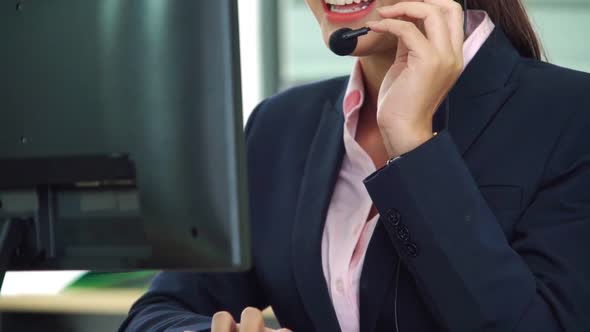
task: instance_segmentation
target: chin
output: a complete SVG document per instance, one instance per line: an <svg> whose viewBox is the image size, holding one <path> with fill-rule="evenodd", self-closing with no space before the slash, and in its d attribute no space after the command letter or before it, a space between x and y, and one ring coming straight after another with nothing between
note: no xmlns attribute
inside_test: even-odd
<svg viewBox="0 0 590 332"><path fill-rule="evenodd" d="M368 3L372 5L367 8L367 13L357 19L345 21L340 17L340 21L334 21L334 18L329 19L328 14L324 14L326 0L309 0L308 3L312 2L312 8L320 26L325 45L329 48L329 44L330 36L336 31L345 27L352 29L358 29L364 27L366 21L373 21L381 19L375 9L384 5L382 0L358 0L362 3ZM361 57L385 53L394 53L397 45L397 39L391 35L370 33L359 38L357 47L352 56ZM321 1L324 5L324 9L319 9L316 1ZM327 0L329 2L336 2L345 0Z"/></svg>

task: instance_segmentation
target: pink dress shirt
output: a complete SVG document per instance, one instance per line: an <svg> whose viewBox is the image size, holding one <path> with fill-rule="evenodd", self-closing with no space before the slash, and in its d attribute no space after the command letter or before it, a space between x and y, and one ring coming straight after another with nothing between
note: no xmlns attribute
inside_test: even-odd
<svg viewBox="0 0 590 332"><path fill-rule="evenodd" d="M343 104L343 110L345 119L343 140L345 149L345 154L328 210L321 246L323 271L334 308L342 331L347 332L359 332L358 287L364 260L368 245L378 220L379 214L367 221L372 202L363 184L365 178L377 170L367 152L355 141L359 111L364 101L364 85L361 63L357 61L350 77ZM463 49L465 67L469 63L494 29L494 24L489 18L486 12L470 10L467 30L468 36Z"/></svg>

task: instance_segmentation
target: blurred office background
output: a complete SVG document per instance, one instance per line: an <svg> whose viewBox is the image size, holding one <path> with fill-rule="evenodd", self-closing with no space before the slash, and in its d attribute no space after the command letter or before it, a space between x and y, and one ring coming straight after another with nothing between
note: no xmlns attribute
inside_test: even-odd
<svg viewBox="0 0 590 332"><path fill-rule="evenodd" d="M265 97L291 86L348 74L354 59L336 57L325 48L315 21L307 8L304 0L238 0L240 12L243 95L243 115L246 120L252 109ZM0 300L0 310L8 314L3 316L3 325L17 328L4 330L15 331L37 330L39 326L44 326L43 331L82 331L86 332L103 331L114 331L125 315L130 305L144 291L155 272L151 271L113 274L81 271L43 273L8 273ZM587 41L587 33L590 29L590 0L525 0L529 13L542 40L549 62L579 70L590 72L590 45ZM148 1L168 1L164 0L143 0Z"/></svg>

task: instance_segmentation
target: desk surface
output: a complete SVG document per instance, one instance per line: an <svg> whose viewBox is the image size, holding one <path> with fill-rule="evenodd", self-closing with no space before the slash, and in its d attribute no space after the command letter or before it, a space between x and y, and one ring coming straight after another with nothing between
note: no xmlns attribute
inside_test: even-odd
<svg viewBox="0 0 590 332"><path fill-rule="evenodd" d="M127 313L132 304L145 292L142 290L118 290L79 290L65 291L57 295L40 295L4 296L0 297L0 311L17 312L69 313L117 314L123 314Z"/></svg>
<svg viewBox="0 0 590 332"><path fill-rule="evenodd" d="M146 291L139 289L98 289L96 290L68 290L56 295L46 296L48 295L4 296L0 297L0 311L7 312L66 313L117 314L126 315L131 305ZM268 308L264 312L265 319L274 317L272 309Z"/></svg>

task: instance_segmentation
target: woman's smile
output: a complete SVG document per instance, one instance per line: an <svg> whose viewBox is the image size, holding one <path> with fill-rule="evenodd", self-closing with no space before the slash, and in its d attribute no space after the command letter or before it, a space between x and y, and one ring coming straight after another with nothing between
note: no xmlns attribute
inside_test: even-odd
<svg viewBox="0 0 590 332"><path fill-rule="evenodd" d="M322 1L327 20L332 23L344 23L353 22L361 19L371 12L374 6L375 0L320 0Z"/></svg>

